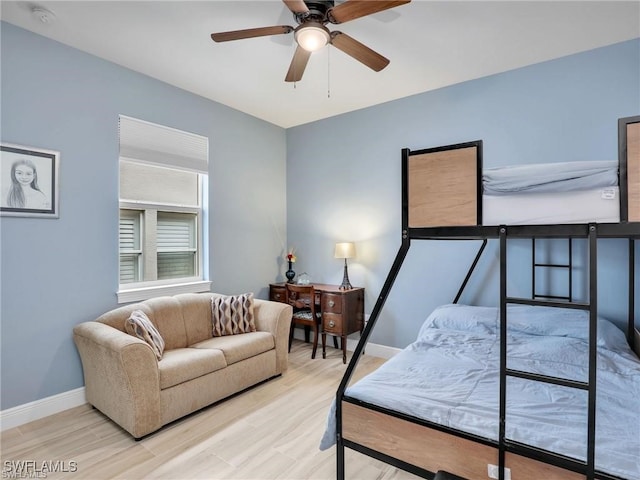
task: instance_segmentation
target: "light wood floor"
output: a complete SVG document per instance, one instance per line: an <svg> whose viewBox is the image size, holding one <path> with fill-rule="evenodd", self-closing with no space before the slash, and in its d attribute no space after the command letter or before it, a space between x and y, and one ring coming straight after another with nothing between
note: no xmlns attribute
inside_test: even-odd
<svg viewBox="0 0 640 480"><path fill-rule="evenodd" d="M284 375L218 404L184 418L137 442L127 433L96 410L88 406L77 407L4 432L1 436L1 456L4 479L7 461L35 461L38 466L45 462L58 462L69 467L72 460L78 468L74 473L48 473L47 479L61 478L77 480L120 479L168 479L261 480L335 479L335 447L323 452L318 449L329 407L345 368L339 350L327 348L327 359L322 359L320 351L315 360L310 359L310 345L295 340L289 359L289 369ZM347 449L346 454L346 475L348 479L377 480L413 480L417 477ZM379 366L385 360L365 355L360 361L355 377L356 379Z"/></svg>

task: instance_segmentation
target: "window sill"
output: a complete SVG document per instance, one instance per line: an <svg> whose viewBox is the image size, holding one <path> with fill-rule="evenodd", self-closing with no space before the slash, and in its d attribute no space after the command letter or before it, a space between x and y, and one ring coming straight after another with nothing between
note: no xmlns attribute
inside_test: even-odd
<svg viewBox="0 0 640 480"><path fill-rule="evenodd" d="M209 292L211 287L211 281L205 281L201 280L187 283L134 288L125 290L121 290L117 292L118 304L128 303L145 300L155 297L162 296L170 296L183 293L194 293Z"/></svg>

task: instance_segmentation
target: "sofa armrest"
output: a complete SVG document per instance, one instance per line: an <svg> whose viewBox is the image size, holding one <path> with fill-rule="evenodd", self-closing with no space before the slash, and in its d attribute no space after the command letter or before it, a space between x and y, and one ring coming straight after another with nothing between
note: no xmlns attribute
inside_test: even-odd
<svg viewBox="0 0 640 480"><path fill-rule="evenodd" d="M135 437L139 438L161 427L161 416L159 374L157 360L150 346L140 339L100 322L91 321L76 325L73 330L73 337L81 358L84 376L86 397L87 401L113 420Z"/></svg>
<svg viewBox="0 0 640 480"><path fill-rule="evenodd" d="M258 299L254 299L254 306L255 322L257 331L266 331L272 333L275 339L276 353L276 369L278 374L283 373L288 369L288 351L289 333L293 311L291 306L287 304Z"/></svg>

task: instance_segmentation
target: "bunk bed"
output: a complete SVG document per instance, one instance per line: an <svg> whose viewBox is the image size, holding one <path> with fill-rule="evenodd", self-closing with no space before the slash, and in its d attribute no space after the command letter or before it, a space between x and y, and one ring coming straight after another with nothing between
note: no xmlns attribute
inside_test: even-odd
<svg viewBox="0 0 640 480"><path fill-rule="evenodd" d="M562 223L547 224L549 211L531 212L544 192L524 190L530 196L525 219L514 218L509 225L488 211L493 208L486 173L482 169L482 141L414 151L402 150L402 243L339 387L329 415L321 449L337 444L337 480L344 480L346 447L428 479L449 475L470 479L629 480L640 480L640 335L635 326L636 299L635 243L640 237L640 116L619 119L619 156L613 182L609 165L597 165L595 176L563 197L574 196L583 203L585 190L597 189L607 208L584 216L563 212ZM452 304L439 307L427 318L415 342L371 374L351 385L351 378L413 240L470 239L483 241ZM530 298L510 297L507 291L507 241L512 238L532 240L532 272L538 267L573 269L571 247L573 239L586 239L588 302L537 292L534 272ZM599 238L628 238L628 320L625 332L597 314L597 242ZM464 306L457 304L489 239L498 239L500 262L500 300L497 308ZM536 262L536 240L541 238L569 239L569 264ZM483 224L483 207L490 218ZM503 193L515 195L510 186Z"/></svg>

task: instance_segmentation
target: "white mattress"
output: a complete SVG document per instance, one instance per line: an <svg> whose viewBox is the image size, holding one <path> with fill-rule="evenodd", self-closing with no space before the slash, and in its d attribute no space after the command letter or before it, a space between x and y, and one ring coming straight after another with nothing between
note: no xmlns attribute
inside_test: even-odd
<svg viewBox="0 0 640 480"><path fill-rule="evenodd" d="M618 223L620 219L619 186L563 192L523 193L507 195L483 195L483 225L519 225L579 223Z"/></svg>
<svg viewBox="0 0 640 480"><path fill-rule="evenodd" d="M498 438L499 374L499 313L497 308L447 305L435 310L425 322L416 341L375 371L349 387L345 394L364 401L494 440ZM640 360L631 351L621 330L607 320L599 319L598 326L596 453L596 469L627 479L640 479ZM584 311L543 307L508 306L508 367L518 370L585 381L588 376L588 319ZM582 460L586 458L586 392L543 383L510 378L507 383L507 409L506 430L507 438ZM319 448L326 449L335 442L335 400L327 419L327 427Z"/></svg>

